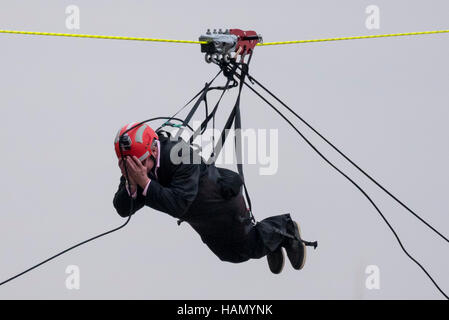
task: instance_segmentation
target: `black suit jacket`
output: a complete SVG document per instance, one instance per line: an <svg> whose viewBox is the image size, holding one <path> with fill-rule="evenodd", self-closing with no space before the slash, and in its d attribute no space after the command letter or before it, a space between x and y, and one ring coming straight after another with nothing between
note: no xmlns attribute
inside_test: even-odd
<svg viewBox="0 0 449 320"><path fill-rule="evenodd" d="M114 197L113 204L120 216L125 217L135 213L145 205L168 214L182 221L186 221L200 235L203 242L221 259L226 261L239 262L247 260L251 252L256 250L247 239L253 226L242 192L243 181L239 174L230 170L205 164L202 158L182 139L175 141L161 134L159 139L161 147L160 162L156 179L152 171L149 176L152 180L145 196L142 195L142 187L138 187L136 199L132 200L133 206L131 214L131 198L125 187L125 178L121 176L119 187Z"/></svg>

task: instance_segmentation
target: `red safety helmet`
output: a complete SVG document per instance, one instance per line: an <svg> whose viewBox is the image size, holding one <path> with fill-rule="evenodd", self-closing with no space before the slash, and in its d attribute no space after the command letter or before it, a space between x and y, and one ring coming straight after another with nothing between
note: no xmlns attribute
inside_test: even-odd
<svg viewBox="0 0 449 320"><path fill-rule="evenodd" d="M153 155L151 148L153 141L158 139L158 136L154 130L149 126L145 123L137 127L138 122L133 122L135 123L130 123L122 127L117 134L114 141L115 151L118 158L121 158L121 153L124 156L136 156L140 161L144 161L148 156ZM135 126L137 126L129 131L123 135L124 132ZM119 145L122 148L120 153Z"/></svg>

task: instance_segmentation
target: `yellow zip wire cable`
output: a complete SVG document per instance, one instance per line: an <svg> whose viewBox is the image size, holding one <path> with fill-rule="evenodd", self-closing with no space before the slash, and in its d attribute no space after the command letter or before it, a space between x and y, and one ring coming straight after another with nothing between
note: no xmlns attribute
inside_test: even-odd
<svg viewBox="0 0 449 320"><path fill-rule="evenodd" d="M120 40L144 41L153 42L160 42L179 43L202 44L206 44L206 42L200 41L177 40L165 39L146 38L140 37L134 37L114 36L98 35L76 34L59 33L41 32L24 31L6 30L0 30L0 33L9 34L35 35L46 36L72 37L85 38L103 39Z"/></svg>
<svg viewBox="0 0 449 320"><path fill-rule="evenodd" d="M7 30L0 30L0 33L9 34L35 35L50 36L68 37L89 38L100 39L123 40L140 41L157 42L178 43L201 44L205 44L208 42L202 41L176 40L168 39L161 39L137 37L112 36L100 35L75 34L40 32L25 31ZM437 31L413 32L407 33L385 34L377 35L357 36L345 37L329 38L305 40L289 41L278 42L258 43L258 46L276 45L308 43L333 41L350 40L363 39L380 38L393 37L406 36L421 35L436 34L449 33L449 30L435 30Z"/></svg>
<svg viewBox="0 0 449 320"><path fill-rule="evenodd" d="M256 45L260 46L273 45L296 44L307 43L320 42L335 41L348 40L365 39L378 38L395 37L404 36L423 35L434 34L449 33L449 30L439 30L435 31L415 32L406 33L386 34L377 35L357 36L348 37L328 38L318 39L306 40L288 41L280 42L276 42L260 43Z"/></svg>

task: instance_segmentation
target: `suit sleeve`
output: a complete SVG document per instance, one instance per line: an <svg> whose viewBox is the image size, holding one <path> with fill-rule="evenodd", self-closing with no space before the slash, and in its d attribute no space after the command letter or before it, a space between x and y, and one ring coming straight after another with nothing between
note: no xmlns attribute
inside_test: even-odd
<svg viewBox="0 0 449 320"><path fill-rule="evenodd" d="M149 185L145 199L145 205L146 205L156 210L164 212L174 217L179 218L187 211L190 205L195 199L198 192L200 169L199 165L191 164L181 164L176 167L170 183L166 188L157 181L153 179Z"/></svg>
<svg viewBox="0 0 449 320"><path fill-rule="evenodd" d="M131 205L131 197L126 189L125 184L126 178L122 175L120 179L120 183L117 191L114 196L113 204L118 214L122 217L127 217L130 215ZM145 202L144 198L141 194L141 190L140 186L138 186L136 199L133 199L133 210L131 214L133 214L144 206Z"/></svg>

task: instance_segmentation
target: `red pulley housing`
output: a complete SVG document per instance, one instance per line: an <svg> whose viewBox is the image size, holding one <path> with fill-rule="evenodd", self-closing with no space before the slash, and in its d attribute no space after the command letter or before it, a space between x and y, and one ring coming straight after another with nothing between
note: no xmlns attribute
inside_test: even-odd
<svg viewBox="0 0 449 320"><path fill-rule="evenodd" d="M257 44L258 43L262 41L262 37L259 35L254 31L250 30L248 31L244 31L240 29L231 29L229 30L230 34L236 35L238 39L236 46L235 51L242 55L251 54L253 50Z"/></svg>

